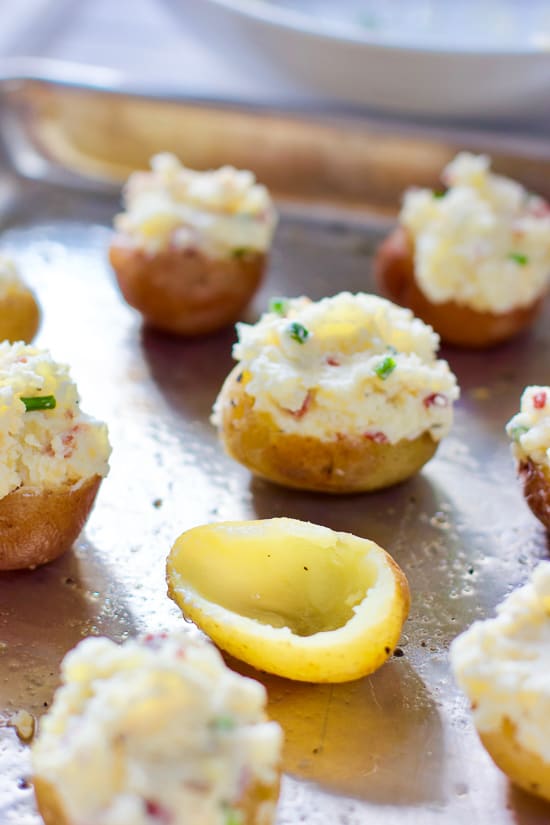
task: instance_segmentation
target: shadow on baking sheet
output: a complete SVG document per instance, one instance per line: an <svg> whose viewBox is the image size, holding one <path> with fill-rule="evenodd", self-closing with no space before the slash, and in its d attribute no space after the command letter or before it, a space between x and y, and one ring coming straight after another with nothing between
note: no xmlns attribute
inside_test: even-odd
<svg viewBox="0 0 550 825"><path fill-rule="evenodd" d="M284 771L300 779L313 782L332 792L363 799L375 804L399 804L403 805L438 804L443 801L443 733L436 705L412 667L404 660L392 661L370 677L348 683L317 685L290 681L255 671L228 656L229 666L242 673L261 679L269 692L268 714L283 726L285 732Z"/></svg>
<svg viewBox="0 0 550 825"><path fill-rule="evenodd" d="M16 571L0 574L0 612L1 672L9 678L0 681L0 706L27 710L35 715L41 714L50 702L59 680L59 664L65 653L85 637L91 635L105 635L119 642L134 632L132 616L116 592L116 583L99 561L99 555L83 535L73 549L57 560L35 570Z"/></svg>
<svg viewBox="0 0 550 825"><path fill-rule="evenodd" d="M234 365L231 355L231 348L236 339L235 330L231 327L209 336L194 338L184 338L163 333L144 326L141 331L141 347L144 359L158 388L169 405L179 412L185 412L185 419L200 420L215 434L215 429L208 423L214 401L225 378Z"/></svg>

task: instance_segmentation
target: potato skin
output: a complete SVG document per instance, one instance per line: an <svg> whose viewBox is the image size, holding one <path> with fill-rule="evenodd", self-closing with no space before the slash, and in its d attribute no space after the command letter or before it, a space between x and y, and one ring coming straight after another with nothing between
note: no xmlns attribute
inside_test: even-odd
<svg viewBox="0 0 550 825"><path fill-rule="evenodd" d="M272 825L275 820L276 805L279 794L280 779L278 774L276 781L270 784L255 782L246 789L242 798L235 806L242 816L242 825ZM46 825L75 825L68 817L65 811L61 800L54 785L39 776L33 776L34 791L38 809Z"/></svg>
<svg viewBox="0 0 550 825"><path fill-rule="evenodd" d="M499 314L478 311L452 301L435 304L426 297L418 285L414 273L414 256L413 241L403 227L398 227L385 240L378 249L374 263L375 278L379 288L389 299L412 310L414 314L433 327L444 342L467 348L484 348L493 346L511 338L518 334L532 323L542 307L542 297L527 307L521 307Z"/></svg>
<svg viewBox="0 0 550 825"><path fill-rule="evenodd" d="M33 568L53 560L68 550L77 538L92 508L101 480L100 476L96 475L85 481L77 490L68 486L37 492L20 487L0 500L0 571Z"/></svg>
<svg viewBox="0 0 550 825"><path fill-rule="evenodd" d="M509 778L516 785L531 793L550 801L550 764L544 762L540 756L524 749L518 742L516 738L515 726L505 717L498 731L479 733L481 741L495 763Z"/></svg>
<svg viewBox="0 0 550 825"><path fill-rule="evenodd" d="M37 333L40 323L40 311L34 295L30 289L24 287L8 293L5 297L0 299L0 340L7 340L11 342L22 341L30 343Z"/></svg>
<svg viewBox="0 0 550 825"><path fill-rule="evenodd" d="M415 474L434 454L438 445L428 432L412 440L402 440L396 444L382 443L343 434L329 442L311 436L280 432L269 414L253 409L254 399L244 389L249 379L238 364L227 378L220 395L221 413L220 438L228 454L258 476L287 487L337 494L356 493L378 490L400 482Z"/></svg>
<svg viewBox="0 0 550 825"><path fill-rule="evenodd" d="M266 264L266 256L262 253L252 253L237 257L214 259L197 250L172 248L152 254L145 251L119 237L114 240L109 251L109 257L122 293L127 302L139 311L150 325L167 332L184 335L199 335L215 331L236 321L261 283Z"/></svg>
<svg viewBox="0 0 550 825"><path fill-rule="evenodd" d="M524 496L530 508L534 514L542 523L546 529L550 531L550 472L544 466L532 461L530 458L526 460L518 463L518 475L523 488Z"/></svg>

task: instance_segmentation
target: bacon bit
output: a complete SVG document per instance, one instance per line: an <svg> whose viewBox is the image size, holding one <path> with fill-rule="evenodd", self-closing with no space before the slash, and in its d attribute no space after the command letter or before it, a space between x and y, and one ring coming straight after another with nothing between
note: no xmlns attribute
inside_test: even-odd
<svg viewBox="0 0 550 825"><path fill-rule="evenodd" d="M158 633L149 633L144 636L143 641L144 643L153 647L158 646L161 641L168 638L168 633L163 631Z"/></svg>
<svg viewBox="0 0 550 825"><path fill-rule="evenodd" d="M144 800L147 815L155 819L164 825L170 825L173 821L173 817L170 811L166 808L162 806L157 802L153 800Z"/></svg>
<svg viewBox="0 0 550 825"><path fill-rule="evenodd" d="M379 431L374 433L370 432L363 433L363 437L368 440L372 441L379 444L388 443L388 438L383 432Z"/></svg>
<svg viewBox="0 0 550 825"><path fill-rule="evenodd" d="M443 407L447 407L449 403L448 398L444 395L440 393L433 393L423 399L423 405L428 408L432 406Z"/></svg>
<svg viewBox="0 0 550 825"><path fill-rule="evenodd" d="M26 363L28 362L28 358L25 356L21 356L16 359L16 363Z"/></svg>
<svg viewBox="0 0 550 825"><path fill-rule="evenodd" d="M546 200L541 200L541 201L529 207L528 212L531 215L535 217L547 217L550 213L550 205Z"/></svg>
<svg viewBox="0 0 550 825"><path fill-rule="evenodd" d="M47 444L42 450L42 453L50 457L54 457L55 456L55 452L51 444Z"/></svg>
<svg viewBox="0 0 550 825"><path fill-rule="evenodd" d="M61 439L62 443L66 448L63 454L63 458L67 458L71 457L74 451L74 444L76 435L80 429L79 425L75 425L72 429L63 435Z"/></svg>
<svg viewBox="0 0 550 825"><path fill-rule="evenodd" d="M340 366L340 362L335 358L329 355L326 359L327 366L328 365L336 367Z"/></svg>
<svg viewBox="0 0 550 825"><path fill-rule="evenodd" d="M64 414L67 419L72 420L74 417L74 412L72 411L73 410L67 409Z"/></svg>
<svg viewBox="0 0 550 825"><path fill-rule="evenodd" d="M308 391L302 404L300 408L294 411L290 410L285 410L296 419L301 419L308 411L311 406L313 399L313 393L310 391Z"/></svg>
<svg viewBox="0 0 550 825"><path fill-rule="evenodd" d="M533 405L535 409L542 409L546 406L547 400L547 393L544 391L536 393L533 397Z"/></svg>

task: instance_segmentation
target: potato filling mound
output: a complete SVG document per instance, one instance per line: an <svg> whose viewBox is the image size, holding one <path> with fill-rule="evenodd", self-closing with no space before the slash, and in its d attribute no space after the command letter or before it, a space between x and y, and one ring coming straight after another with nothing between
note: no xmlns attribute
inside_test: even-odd
<svg viewBox="0 0 550 825"><path fill-rule="evenodd" d="M239 340L232 351L246 375L245 392L254 398L254 409L268 413L282 432L312 436L324 441L352 436L381 443L396 443L403 439L412 440L427 432L438 442L450 429L453 417L453 403L460 395L455 378L446 361L436 359L439 336L409 311L375 295L343 293L313 303L307 298L277 299L256 325L237 324ZM220 406L214 406L213 424L220 424Z"/></svg>
<svg viewBox="0 0 550 825"><path fill-rule="evenodd" d="M106 425L80 412L78 392L66 366L54 362L49 352L19 343L11 344L3 341L0 345L0 441L2 456L0 467L0 499L21 486L36 490L52 489L65 485L73 486L96 475L105 476L108 472L108 459L111 451Z"/></svg>
<svg viewBox="0 0 550 825"><path fill-rule="evenodd" d="M230 671L214 646L183 633L174 634L158 633L118 645L105 638L87 638L65 657L62 667L62 685L44 719L32 756L34 776L54 789L69 822L99 825L220 825L271 822L278 781L282 733L278 724L265 718L266 691L260 683ZM272 789L271 798L258 797L257 817L246 820L239 809L259 786Z"/></svg>
<svg viewBox="0 0 550 825"><path fill-rule="evenodd" d="M528 458L550 470L550 386L530 386L524 389L521 399L520 412L513 416L506 426L506 430L512 441L512 449L515 457L520 464Z"/></svg>
<svg viewBox="0 0 550 825"><path fill-rule="evenodd" d="M521 184L490 172L490 158L462 152L444 170L442 180L448 188L444 193L425 189L411 189L405 195L400 221L414 241L414 267L416 280L424 295L434 304L452 301L480 312L503 314L516 308L530 306L547 290L550 280L550 207L543 199L530 193Z"/></svg>
<svg viewBox="0 0 550 825"><path fill-rule="evenodd" d="M225 166L217 170L195 171L183 166L175 156L167 152L152 157L151 171L132 173L124 190L124 212L115 217L115 229L128 240L151 253L170 248L187 249L191 252L201 251L212 257L240 257L248 254L263 253L269 248L277 221L277 216L267 189L256 181L252 172Z"/></svg>
<svg viewBox="0 0 550 825"><path fill-rule="evenodd" d="M505 719L514 726L517 740L526 750L541 757L546 763L550 763L550 683L548 676L550 665L550 562L542 562L535 570L531 581L507 597L497 608L497 617L475 623L452 644L451 659L457 680L472 702L475 724L480 733L499 731Z"/></svg>

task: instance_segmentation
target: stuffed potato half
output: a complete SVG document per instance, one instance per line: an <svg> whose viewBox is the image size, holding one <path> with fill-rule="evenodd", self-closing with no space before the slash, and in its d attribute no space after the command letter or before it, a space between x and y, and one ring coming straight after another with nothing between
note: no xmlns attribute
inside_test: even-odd
<svg viewBox="0 0 550 825"><path fill-rule="evenodd" d="M434 454L440 441L452 424L452 402L458 395L457 383L446 362L436 359L438 336L410 312L374 295L342 293L313 303L306 298L277 300L276 309L264 314L256 326L238 324L239 343L234 346L234 356L240 363L228 376L214 406L213 422L218 426L220 438L228 454L260 476L286 486L330 493L350 493L377 490L402 481L417 472Z"/></svg>
<svg viewBox="0 0 550 825"><path fill-rule="evenodd" d="M397 229L382 243L375 260L376 279L382 292L396 302L409 307L439 333L444 341L458 346L480 348L492 346L513 337L532 323L548 290L550 275L550 207L543 199L529 192L519 183L491 172L489 158L462 152L444 169L442 179L447 189L443 191L413 188L405 193Z"/></svg>
<svg viewBox="0 0 550 825"><path fill-rule="evenodd" d="M197 335L211 332L234 322L252 298L262 279L276 222L276 214L266 188L257 183L251 172L230 167L201 172L186 168L173 155L166 153L152 157L150 171L131 174L124 191L125 211L115 218L116 233L110 248L109 257L122 293L129 304L139 310L148 323L162 330L181 335Z"/></svg>
<svg viewBox="0 0 550 825"><path fill-rule="evenodd" d="M110 449L106 426L83 413L80 408L78 392L65 366L54 362L47 351L19 343L11 344L7 341L0 344L0 387L4 401L0 414L4 448L0 461L0 570L32 568L53 560L70 548L83 526L92 508L102 478L107 474Z"/></svg>

